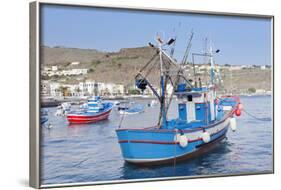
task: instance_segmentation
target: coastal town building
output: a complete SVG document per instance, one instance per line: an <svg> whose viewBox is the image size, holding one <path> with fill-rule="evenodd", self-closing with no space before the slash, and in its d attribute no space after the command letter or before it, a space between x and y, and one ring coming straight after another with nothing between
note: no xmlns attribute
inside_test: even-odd
<svg viewBox="0 0 281 190"><path fill-rule="evenodd" d="M50 96L53 97L62 97L63 95L63 93L61 89L61 85L60 84L55 82L51 82L50 84L49 82Z"/></svg>
<svg viewBox="0 0 281 190"><path fill-rule="evenodd" d="M53 76L63 76L80 75L86 75L88 73L88 69L83 68L79 69L60 70L59 71L58 66L53 66L49 67L43 67L43 69L41 71L41 75L44 76L52 77Z"/></svg>
<svg viewBox="0 0 281 190"><path fill-rule="evenodd" d="M57 71L58 70L58 66L52 66L51 69L53 71Z"/></svg>
<svg viewBox="0 0 281 190"><path fill-rule="evenodd" d="M79 62L75 61L77 62L71 62L71 65L79 65L81 63Z"/></svg>
<svg viewBox="0 0 281 190"><path fill-rule="evenodd" d="M50 82L46 80L42 80L41 83L41 95L44 96L49 97L58 98L66 96L76 97L85 96L92 96L96 95L105 96L113 96L124 95L125 93L125 89L124 85L120 84L108 83L103 83L89 80L87 81L76 83L66 83Z"/></svg>

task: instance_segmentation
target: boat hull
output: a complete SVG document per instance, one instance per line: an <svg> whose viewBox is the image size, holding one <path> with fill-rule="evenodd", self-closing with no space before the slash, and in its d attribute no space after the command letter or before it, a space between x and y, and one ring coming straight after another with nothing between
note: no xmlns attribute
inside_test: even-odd
<svg viewBox="0 0 281 190"><path fill-rule="evenodd" d="M119 113L122 114L129 115L138 114L144 112L144 107L142 105L138 105L132 108L124 109L120 109L119 107Z"/></svg>
<svg viewBox="0 0 281 190"><path fill-rule="evenodd" d="M219 146L219 142L226 138L226 133L208 143L204 144L199 148L195 151L190 153L187 153L183 155L171 158L166 159L152 160L141 161L135 160L127 160L125 159L126 162L137 165L142 166L154 166L166 164L183 162L184 161L191 159L193 159L199 156L206 154L218 146Z"/></svg>
<svg viewBox="0 0 281 190"><path fill-rule="evenodd" d="M203 128L199 128L184 130L180 132L186 136L188 140L188 144L186 147L182 147L179 142L175 141L175 137L180 131L159 129L160 130L128 129L123 130L121 129L117 130L117 134L122 153L125 161L133 164L142 165L156 165L181 161L192 158L200 154L208 152L213 147L220 141L225 138L227 132L229 127L230 117L228 117L221 121L209 126L205 126L203 131ZM210 135L210 142L203 142L202 133L207 131Z"/></svg>
<svg viewBox="0 0 281 190"><path fill-rule="evenodd" d="M42 126L44 124L48 121L48 117L44 116L40 118L40 122Z"/></svg>
<svg viewBox="0 0 281 190"><path fill-rule="evenodd" d="M82 124L93 123L104 120L108 119L110 113L112 109L110 109L106 111L101 113L95 114L97 113L90 115L92 114L68 114L67 117L68 122L74 124Z"/></svg>

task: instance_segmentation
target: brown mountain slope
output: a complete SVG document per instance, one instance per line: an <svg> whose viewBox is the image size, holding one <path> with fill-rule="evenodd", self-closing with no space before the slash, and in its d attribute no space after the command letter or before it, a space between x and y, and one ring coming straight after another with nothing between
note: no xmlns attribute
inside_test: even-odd
<svg viewBox="0 0 281 190"><path fill-rule="evenodd" d="M96 50L69 48L63 48L59 47L55 48L45 47L41 47L41 60L44 65L58 65L60 69L85 68L89 69L89 74L82 76L56 77L46 79L68 82L75 82L87 80L89 79L101 82L107 82L120 83L126 85L134 85L134 77L137 73L152 57L156 53L155 49L150 47L128 48L121 49L119 52L101 52ZM248 69L237 71L233 71L232 76L232 81L231 79L229 71L223 71L222 75L224 88L229 92L232 87L236 93L245 92L250 88L271 90L271 70L260 70L258 67L253 69ZM157 66L153 68L149 78L154 85L159 85L159 69ZM76 61L81 63L78 65L71 65L70 63Z"/></svg>

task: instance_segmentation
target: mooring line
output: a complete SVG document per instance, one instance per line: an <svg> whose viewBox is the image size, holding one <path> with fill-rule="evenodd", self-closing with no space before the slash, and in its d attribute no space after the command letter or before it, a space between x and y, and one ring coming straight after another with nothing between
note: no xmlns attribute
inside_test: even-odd
<svg viewBox="0 0 281 190"><path fill-rule="evenodd" d="M243 111L251 117L257 120L264 121L270 121L273 119L269 118L261 118L257 117L249 112L247 111L243 108L242 111Z"/></svg>

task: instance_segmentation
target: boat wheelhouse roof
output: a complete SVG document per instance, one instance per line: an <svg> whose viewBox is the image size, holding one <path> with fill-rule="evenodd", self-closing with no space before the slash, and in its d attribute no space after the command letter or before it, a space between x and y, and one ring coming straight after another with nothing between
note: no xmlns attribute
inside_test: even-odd
<svg viewBox="0 0 281 190"><path fill-rule="evenodd" d="M197 88L191 88L191 90L189 91L178 91L174 93L175 95L180 96L189 96L191 95L193 97L201 97L201 94L209 91L210 90L206 87L201 87Z"/></svg>

